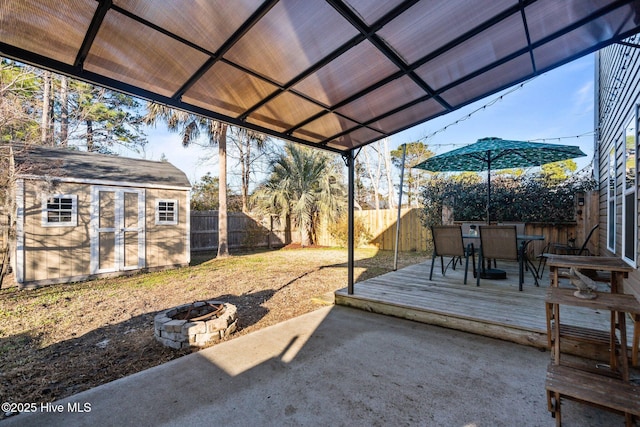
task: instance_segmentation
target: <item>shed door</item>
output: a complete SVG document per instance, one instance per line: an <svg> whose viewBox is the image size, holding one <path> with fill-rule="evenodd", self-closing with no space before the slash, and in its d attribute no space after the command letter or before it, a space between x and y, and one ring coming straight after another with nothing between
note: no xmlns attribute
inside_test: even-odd
<svg viewBox="0 0 640 427"><path fill-rule="evenodd" d="M145 267L144 208L144 189L101 187L94 187L92 197L92 228L91 251L91 270L93 274L99 273L138 269Z"/></svg>

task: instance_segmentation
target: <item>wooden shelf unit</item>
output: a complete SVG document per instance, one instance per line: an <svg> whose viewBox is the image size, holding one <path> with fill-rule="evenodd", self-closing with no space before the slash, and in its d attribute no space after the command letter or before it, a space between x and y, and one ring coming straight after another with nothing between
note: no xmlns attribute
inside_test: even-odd
<svg viewBox="0 0 640 427"><path fill-rule="evenodd" d="M616 412L624 414L627 426L633 426L633 416L640 416L640 385L629 382L629 356L627 346L626 317L628 313L635 315L640 314L640 305L633 295L598 293L597 298L589 300L577 298L574 294L575 289L566 289L551 286L545 299L549 345L553 356L549 366L545 385L547 393L548 408L556 419L556 425L561 426L561 399L565 398L593 405ZM596 330L576 325L563 324L560 317L560 306L584 307L602 311L610 311L611 326L609 331ZM564 354L561 342L568 340L608 348L609 360L607 369L603 369L602 361L585 358L577 364Z"/></svg>

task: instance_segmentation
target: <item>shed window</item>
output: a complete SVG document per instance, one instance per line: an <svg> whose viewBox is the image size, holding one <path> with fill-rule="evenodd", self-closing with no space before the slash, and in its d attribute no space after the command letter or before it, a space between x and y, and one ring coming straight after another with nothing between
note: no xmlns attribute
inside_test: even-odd
<svg viewBox="0 0 640 427"><path fill-rule="evenodd" d="M165 225L174 225L178 223L178 213L177 209L178 205L178 200L158 200L156 204L156 224Z"/></svg>
<svg viewBox="0 0 640 427"><path fill-rule="evenodd" d="M43 226L77 226L77 195L51 195L44 198L42 210L42 220Z"/></svg>

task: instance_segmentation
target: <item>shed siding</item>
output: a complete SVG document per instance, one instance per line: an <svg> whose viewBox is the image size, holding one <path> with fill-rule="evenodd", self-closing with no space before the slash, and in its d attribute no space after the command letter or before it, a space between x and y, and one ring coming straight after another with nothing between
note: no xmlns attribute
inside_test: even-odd
<svg viewBox="0 0 640 427"><path fill-rule="evenodd" d="M146 189L146 253L147 267L151 268L164 266L188 264L190 258L186 238L189 219L187 191L160 189ZM178 225L158 225L155 220L156 204L159 199L166 200L178 200Z"/></svg>
<svg viewBox="0 0 640 427"><path fill-rule="evenodd" d="M31 286L39 283L54 283L85 279L91 275L91 243L90 239L91 221L92 185L80 183L57 183L53 188L39 180L24 180L24 272L23 283ZM189 222L188 190L145 189L145 252L146 261L145 270L184 265L188 265L190 256L187 238ZM55 194L77 195L77 226L42 226L42 202L43 198ZM178 225L157 225L155 219L156 203L158 199L178 200ZM105 264L112 265L114 260L109 261Z"/></svg>
<svg viewBox="0 0 640 427"><path fill-rule="evenodd" d="M26 282L42 280L57 279L88 274L90 250L89 244L90 202L90 193L86 185L62 183L48 189L42 182L31 180L25 180L24 193L24 204L25 208L24 223L24 252L25 274L24 278ZM64 226L42 227L42 198L52 194L72 194L77 195L77 226Z"/></svg>
<svg viewBox="0 0 640 427"><path fill-rule="evenodd" d="M597 168L600 191L599 196L600 229L600 255L622 257L622 205L624 177L623 157L624 153L624 127L634 113L635 105L640 103L640 49L619 44L614 44L596 53L596 91L595 116L598 128L597 138L598 156ZM611 148L615 148L616 164L616 214L615 251L607 250L607 224L608 158ZM624 291L635 295L640 301L640 273L636 268L624 282Z"/></svg>

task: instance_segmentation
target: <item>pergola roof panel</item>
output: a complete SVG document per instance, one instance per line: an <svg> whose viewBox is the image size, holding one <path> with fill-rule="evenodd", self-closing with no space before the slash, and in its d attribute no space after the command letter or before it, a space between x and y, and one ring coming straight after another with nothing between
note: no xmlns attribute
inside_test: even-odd
<svg viewBox="0 0 640 427"><path fill-rule="evenodd" d="M348 151L449 112L632 35L640 31L640 0L379 0L256 0L177 2L146 0L0 0L0 56L11 58L177 108L282 138L339 152Z"/></svg>
<svg viewBox="0 0 640 427"><path fill-rule="evenodd" d="M525 14L532 42L537 42L571 25L571 24L587 17L591 14L600 10L610 2L601 0L589 1L572 1L540 0L527 8ZM623 8L628 10L630 6Z"/></svg>
<svg viewBox="0 0 640 427"><path fill-rule="evenodd" d="M413 80L405 76L388 83L338 109L337 112L358 121L356 118L361 122L369 121L379 116L384 115L405 104L427 95Z"/></svg>
<svg viewBox="0 0 640 427"><path fill-rule="evenodd" d="M475 37L467 40L438 56L417 69L416 73L435 90L442 88L477 71L518 51L526 48L527 44L526 33L521 23L521 18L517 15L512 15L494 26L486 30L485 34L486 38Z"/></svg>
<svg viewBox="0 0 640 427"><path fill-rule="evenodd" d="M115 11L110 11L105 17L94 41L84 64L84 69L166 96L171 96L203 65L208 58L205 54Z"/></svg>
<svg viewBox="0 0 640 427"><path fill-rule="evenodd" d="M382 1L360 0L345 0L345 4L353 10L367 25L371 26L390 12L395 8L403 3L403 0L388 0Z"/></svg>
<svg viewBox="0 0 640 427"><path fill-rule="evenodd" d="M372 129L364 127L359 127L344 135L334 138L331 143L327 144L328 147L337 148L344 146L350 149L358 147L365 144L368 141L375 141L384 137L384 134L377 132Z"/></svg>
<svg viewBox="0 0 640 427"><path fill-rule="evenodd" d="M328 55L357 34L356 30L326 2L309 1L281 0L224 55L225 59L238 64L258 74L284 85Z"/></svg>
<svg viewBox="0 0 640 427"><path fill-rule="evenodd" d="M288 92L283 92L248 116L247 121L258 124L270 124L279 128L281 132L287 131L302 122L323 111L321 107L304 99L298 95ZM287 121L281 119L282 115L280 113L282 110L291 112L286 117Z"/></svg>
<svg viewBox="0 0 640 427"><path fill-rule="evenodd" d="M380 130L387 129L403 129L409 127L417 120L422 117L435 117L446 111L444 107L438 102L432 98L425 101L420 102L393 114L380 119L373 123L369 124L369 126Z"/></svg>
<svg viewBox="0 0 640 427"><path fill-rule="evenodd" d="M467 32L477 27L516 3L518 0L498 0L485 2L479 1L455 0L430 0L417 3L379 31L379 35L410 64L415 62L450 43Z"/></svg>
<svg viewBox="0 0 640 427"><path fill-rule="evenodd" d="M238 117L265 98L276 92L279 88L263 79L254 76L224 62L217 62L196 82L185 93L182 98L183 101L205 109L217 111L232 117ZM222 86L221 82L226 82Z"/></svg>
<svg viewBox="0 0 640 427"><path fill-rule="evenodd" d="M0 6L0 42L18 46L24 49L43 56L47 56L69 65L73 64L87 32L98 5L95 1L87 0L83 1L63 0L56 2L32 2L10 1L3 0Z"/></svg>
<svg viewBox="0 0 640 427"><path fill-rule="evenodd" d="M350 96L355 95L357 91L367 87L377 80L381 80L401 70L368 41L364 41L344 53L294 86L292 89L307 95L328 106L334 105Z"/></svg>
<svg viewBox="0 0 640 427"><path fill-rule="evenodd" d="M346 132L347 131L356 127L357 123L336 114L330 113L324 115L297 129L292 135L303 138L308 137L313 139L317 142L321 142L329 137Z"/></svg>
<svg viewBox="0 0 640 427"><path fill-rule="evenodd" d="M244 23L261 6L262 0L219 0L193 1L186 4L180 1L164 1L161 6L156 2L151 2L147 0L113 0L115 5L145 20L211 52L216 52Z"/></svg>
<svg viewBox="0 0 640 427"><path fill-rule="evenodd" d="M624 33L630 29L637 26L636 20L640 18L628 8L621 8L608 13L601 17L598 23L589 23L565 34L561 37L556 38L547 43L542 45L534 50L534 56L538 69L547 69L552 67L563 59L583 52L599 40L603 38L610 38Z"/></svg>
<svg viewBox="0 0 640 427"><path fill-rule="evenodd" d="M494 92L505 88L512 82L517 81L518 76L529 75L533 72L529 54L524 54L497 67L480 74L473 78L453 87L441 94L442 98L452 106L460 106L465 104L470 99L477 99L482 97L484 89L489 88Z"/></svg>

